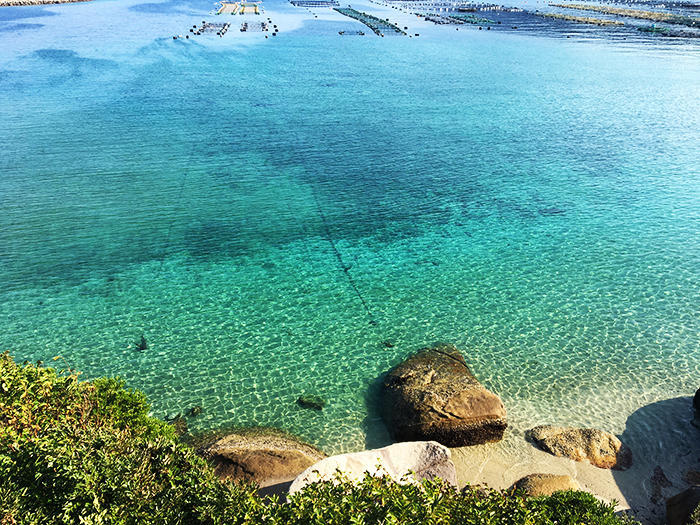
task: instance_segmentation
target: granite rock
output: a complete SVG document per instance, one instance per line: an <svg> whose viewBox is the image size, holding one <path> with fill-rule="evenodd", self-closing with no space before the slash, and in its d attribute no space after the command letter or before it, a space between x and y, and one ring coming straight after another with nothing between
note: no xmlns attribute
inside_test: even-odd
<svg viewBox="0 0 700 525"><path fill-rule="evenodd" d="M558 491L579 490L580 488L574 479L567 475L541 474L531 474L520 479L514 484L514 488L522 490L529 496L548 496Z"/></svg>
<svg viewBox="0 0 700 525"><path fill-rule="evenodd" d="M256 429L252 431L228 434L197 449L213 466L217 475L223 480L240 480L253 481L262 487L290 481L311 465L326 457L324 453L312 446L273 429Z"/></svg>
<svg viewBox="0 0 700 525"><path fill-rule="evenodd" d="M544 450L556 456L566 457L576 461L586 461L600 468L622 470L629 468L632 463L631 451L615 436L605 431L589 428L558 427L545 425L534 428L526 432L526 437L535 443Z"/></svg>
<svg viewBox="0 0 700 525"><path fill-rule="evenodd" d="M460 352L453 345L439 344L429 348L424 348L389 372L383 382L383 416L389 430L397 441L432 440L451 447L481 444L501 440L507 425L505 408L499 397L482 386L471 372Z"/></svg>
<svg viewBox="0 0 700 525"><path fill-rule="evenodd" d="M339 471L353 481L359 481L368 473L379 476L386 475L398 482L403 483L438 478L456 486L456 471L449 449L434 441L397 443L383 448L328 457L308 468L295 479L290 488L290 495L315 481L334 479Z"/></svg>

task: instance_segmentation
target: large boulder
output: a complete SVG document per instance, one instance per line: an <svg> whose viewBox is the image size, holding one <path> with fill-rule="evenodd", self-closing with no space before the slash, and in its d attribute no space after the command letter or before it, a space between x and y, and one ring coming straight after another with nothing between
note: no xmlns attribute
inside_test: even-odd
<svg viewBox="0 0 700 525"><path fill-rule="evenodd" d="M694 486L668 499L666 503L667 517L667 521L669 525L700 525L700 486Z"/></svg>
<svg viewBox="0 0 700 525"><path fill-rule="evenodd" d="M272 429L252 429L228 434L199 448L199 452L213 465L216 473L223 481L228 479L254 481L261 487L265 487L291 481L301 472L326 456L323 452L293 437Z"/></svg>
<svg viewBox="0 0 700 525"><path fill-rule="evenodd" d="M587 461L600 468L624 470L631 466L632 460L631 451L615 436L602 430L587 428L559 427L546 425L533 428L526 433L526 437L537 444L542 449L556 456L566 457L576 461Z"/></svg>
<svg viewBox="0 0 700 525"><path fill-rule="evenodd" d="M520 479L514 484L514 488L522 490L529 496L549 496L558 491L579 490L579 486L574 479L567 475L541 474L531 474Z"/></svg>
<svg viewBox="0 0 700 525"><path fill-rule="evenodd" d="M309 484L321 480L333 480L339 471L353 481L360 481L367 473L378 476L386 475L400 483L439 478L456 486L456 470L449 449L435 442L411 442L397 443L383 448L333 456L322 460L304 471L295 479L288 493L293 494Z"/></svg>
<svg viewBox="0 0 700 525"><path fill-rule="evenodd" d="M452 345L439 344L429 348L424 348L389 372L384 381L383 416L389 430L397 441L433 440L450 447L456 447L500 441L507 426L505 408L499 397L482 386L471 372L459 351Z"/></svg>
<svg viewBox="0 0 700 525"><path fill-rule="evenodd" d="M700 429L700 389L698 389L695 394L693 400L694 419L692 420L692 424Z"/></svg>

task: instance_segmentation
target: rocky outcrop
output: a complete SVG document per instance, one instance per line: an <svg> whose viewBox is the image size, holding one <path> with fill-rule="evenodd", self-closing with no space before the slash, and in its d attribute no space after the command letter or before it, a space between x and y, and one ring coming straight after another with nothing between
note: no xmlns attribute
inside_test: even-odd
<svg viewBox="0 0 700 525"><path fill-rule="evenodd" d="M40 5L59 4L81 2L90 1L88 0L0 0L0 7L7 6L23 6Z"/></svg>
<svg viewBox="0 0 700 525"><path fill-rule="evenodd" d="M386 475L401 483L438 478L456 486L456 470L449 449L435 442L409 442L399 443L383 448L334 456L324 459L308 468L295 479L288 492L292 494L302 489L306 485L317 481L334 479L339 471L353 481L361 480L368 473L375 475Z"/></svg>
<svg viewBox="0 0 700 525"><path fill-rule="evenodd" d="M566 457L576 461L587 461L600 468L622 470L629 468L632 463L631 451L615 436L607 432L598 429L584 428L558 427L545 425L534 428L526 432L526 437L535 443L544 450L556 456Z"/></svg>
<svg viewBox="0 0 700 525"><path fill-rule="evenodd" d="M424 348L389 372L383 383L383 416L389 430L397 441L432 440L451 447L481 444L501 440L507 425L505 408L499 397L482 386L471 372L459 351L452 345L439 344L429 348Z"/></svg>
<svg viewBox="0 0 700 525"><path fill-rule="evenodd" d="M515 483L513 487L521 490L530 496L548 496L558 491L579 490L579 486L574 479L567 475L541 474L531 474L522 478Z"/></svg>
<svg viewBox="0 0 700 525"><path fill-rule="evenodd" d="M668 499L666 503L667 517L667 523L670 525L700 525L700 486L694 486Z"/></svg>
<svg viewBox="0 0 700 525"><path fill-rule="evenodd" d="M242 432L228 434L198 449L198 451L213 465L216 473L221 479L228 479L253 481L262 487L273 485L290 481L307 468L327 456L314 447L273 429L254 429Z"/></svg>
<svg viewBox="0 0 700 525"><path fill-rule="evenodd" d="M692 424L700 429L700 389L698 389L695 394L693 400L694 419L692 420Z"/></svg>

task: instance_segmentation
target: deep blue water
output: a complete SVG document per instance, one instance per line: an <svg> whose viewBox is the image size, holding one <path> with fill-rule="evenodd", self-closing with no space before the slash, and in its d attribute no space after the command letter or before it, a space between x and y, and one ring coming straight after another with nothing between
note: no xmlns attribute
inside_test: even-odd
<svg viewBox="0 0 700 525"><path fill-rule="evenodd" d="M415 350L436 340L456 343L481 381L504 398L515 432L546 422L589 424L619 432L628 414L646 403L695 391L700 370L700 64L696 43L573 35L421 28L421 38L340 37L336 31L360 27L339 17L296 25L295 8L278 0L264 3L283 29L274 39L236 33L174 41L171 37L211 16L209 2L138 3L126 0L97 1L83 4L0 9L0 346L21 360L58 360L94 376L117 373L147 393L159 417L202 405L204 413L188 422L193 430L222 425L272 425L291 430L332 452L361 448L387 438L375 414L372 386L380 375ZM303 393L319 393L329 401L323 412L305 411L294 402ZM134 349L142 334L149 343L147 351Z"/></svg>

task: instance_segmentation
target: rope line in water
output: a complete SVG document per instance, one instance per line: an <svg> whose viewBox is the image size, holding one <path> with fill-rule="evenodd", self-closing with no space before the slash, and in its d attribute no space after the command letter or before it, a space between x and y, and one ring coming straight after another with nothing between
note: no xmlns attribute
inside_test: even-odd
<svg viewBox="0 0 700 525"><path fill-rule="evenodd" d="M341 268L346 276L348 281L367 313L370 319L370 324L374 325L377 324L375 320L372 312L360 291L352 275L349 273L350 267L345 264L341 255L333 239L327 219L323 212L318 198L316 192L312 192L314 197L318 212L326 233L326 239L329 243Z"/></svg>
<svg viewBox="0 0 700 525"><path fill-rule="evenodd" d="M170 247L172 230L177 218L174 216L170 222L165 240L165 245L163 253L160 259L160 263L158 273L158 277L162 272L163 266L168 250ZM179 210L183 208L181 200L183 195L185 186L189 172L187 169L183 174L176 202L179 206L175 210ZM194 145L188 159L188 165L194 155L195 147Z"/></svg>

